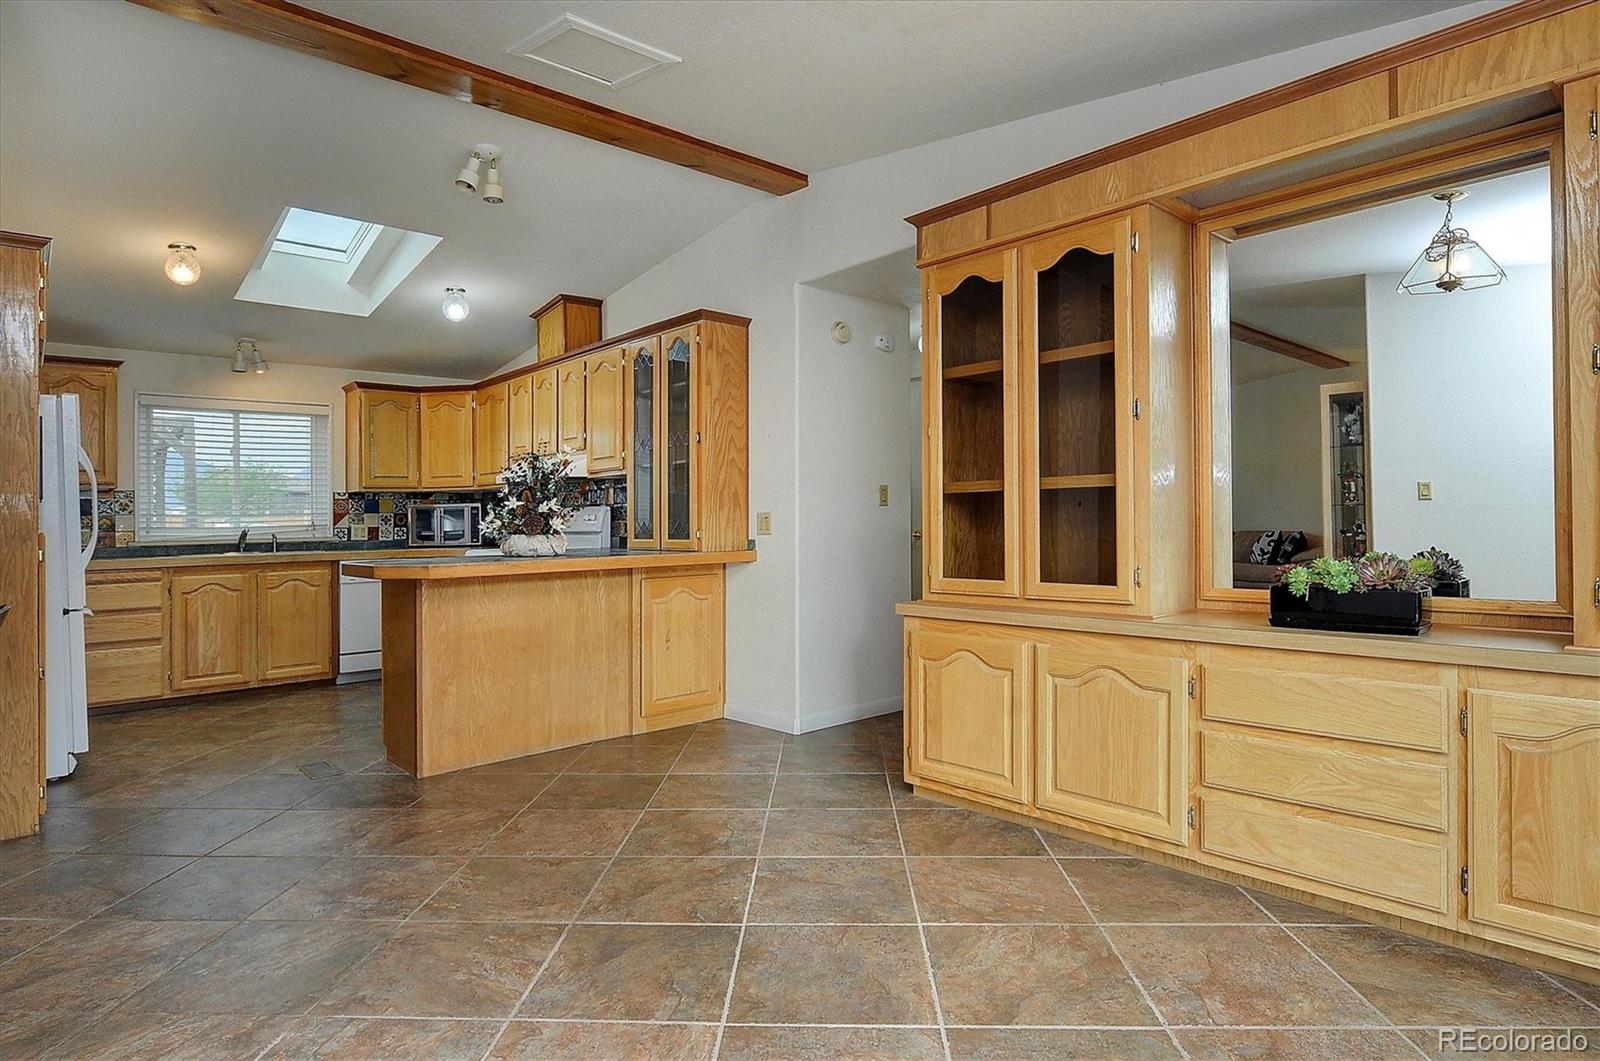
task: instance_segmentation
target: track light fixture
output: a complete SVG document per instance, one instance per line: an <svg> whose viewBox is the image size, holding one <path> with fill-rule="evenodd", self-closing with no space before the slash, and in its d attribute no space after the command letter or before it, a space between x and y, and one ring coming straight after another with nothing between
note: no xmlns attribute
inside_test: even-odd
<svg viewBox="0 0 1600 1061"><path fill-rule="evenodd" d="M482 143L471 146L465 165L456 176L455 187L467 195L476 194L481 186L483 201L492 204L504 203L504 189L499 167L500 149L496 144ZM487 176L482 171L486 163L488 168Z"/></svg>
<svg viewBox="0 0 1600 1061"><path fill-rule="evenodd" d="M236 349L230 369L236 373L245 373L250 370L257 374L262 374L268 371L268 366L254 339L242 338L236 341Z"/></svg>
<svg viewBox="0 0 1600 1061"><path fill-rule="evenodd" d="M482 198L485 203L498 205L504 202L504 189L501 179L498 159L492 159L489 163L486 182L484 186Z"/></svg>
<svg viewBox="0 0 1600 1061"><path fill-rule="evenodd" d="M169 243L168 247L169 253L164 264L164 272L168 279L180 286L188 286L193 284L200 278L201 270L195 246L185 243Z"/></svg>

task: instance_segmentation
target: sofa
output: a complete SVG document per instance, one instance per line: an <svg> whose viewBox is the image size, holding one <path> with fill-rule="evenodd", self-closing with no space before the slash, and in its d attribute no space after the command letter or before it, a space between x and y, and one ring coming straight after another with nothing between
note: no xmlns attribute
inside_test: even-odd
<svg viewBox="0 0 1600 1061"><path fill-rule="evenodd" d="M1233 572L1233 588L1263 589L1275 584L1278 569L1284 563L1295 563L1323 556L1323 540L1320 534L1304 531L1307 541L1305 548L1278 563L1256 564L1249 561L1250 549L1264 531L1259 529L1247 530L1234 530L1232 538Z"/></svg>

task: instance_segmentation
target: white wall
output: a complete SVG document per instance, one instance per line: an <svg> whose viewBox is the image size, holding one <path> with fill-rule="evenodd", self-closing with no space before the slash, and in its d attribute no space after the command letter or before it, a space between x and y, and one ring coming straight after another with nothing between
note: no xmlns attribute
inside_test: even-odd
<svg viewBox="0 0 1600 1061"><path fill-rule="evenodd" d="M1344 38L1033 117L813 174L808 189L753 205L608 296L604 320L611 335L703 305L751 317L751 510L772 512L775 533L758 539L759 562L729 569L727 715L769 725L789 717L800 730L816 727L798 714L801 585L817 576L814 559L801 566L800 539L811 519L800 506L803 438L796 397L806 366L798 351L796 285L910 247L915 237L906 215L1502 6L1477 3ZM839 424L881 412L853 400L830 411ZM848 647L830 641L836 656Z"/></svg>
<svg viewBox="0 0 1600 1061"><path fill-rule="evenodd" d="M344 403L343 385L355 379L410 385L453 383L459 380L290 364L269 360L269 371L261 375L231 372L231 359L147 351L115 349L48 342L45 352L50 355L124 361L118 373L118 489L133 489L135 480L134 400L138 392L322 403L332 406L331 436L332 486L336 492L345 490Z"/></svg>
<svg viewBox="0 0 1600 1061"><path fill-rule="evenodd" d="M1322 418L1321 385L1362 379L1360 364L1348 369L1338 370L1311 367L1237 385L1233 389L1233 527L1239 530L1297 529L1320 535L1323 529L1321 428Z"/></svg>
<svg viewBox="0 0 1600 1061"><path fill-rule="evenodd" d="M1507 280L1497 287L1442 295L1413 296L1397 293L1398 273L1367 277L1372 520L1375 547L1405 555L1435 544L1463 560L1474 597L1553 601L1555 595L1551 273L1548 266L1509 267ZM1433 501L1417 500L1417 482L1432 483Z"/></svg>

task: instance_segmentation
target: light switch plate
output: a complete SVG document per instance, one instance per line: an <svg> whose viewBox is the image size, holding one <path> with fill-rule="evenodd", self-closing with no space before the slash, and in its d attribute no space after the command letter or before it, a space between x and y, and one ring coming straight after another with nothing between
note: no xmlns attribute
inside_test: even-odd
<svg viewBox="0 0 1600 1061"><path fill-rule="evenodd" d="M888 507L889 503L889 486L886 484L880 484L878 488L878 503L879 507Z"/></svg>
<svg viewBox="0 0 1600 1061"><path fill-rule="evenodd" d="M1430 501L1433 499L1431 482L1423 481L1417 481L1417 499L1420 501Z"/></svg>
<svg viewBox="0 0 1600 1061"><path fill-rule="evenodd" d="M773 533L772 526L772 514L769 512L758 512L756 515L756 533L759 535L770 535Z"/></svg>

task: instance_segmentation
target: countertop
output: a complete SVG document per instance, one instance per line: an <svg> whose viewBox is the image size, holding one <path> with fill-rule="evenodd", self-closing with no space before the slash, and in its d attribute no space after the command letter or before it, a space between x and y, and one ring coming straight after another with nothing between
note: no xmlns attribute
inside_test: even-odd
<svg viewBox="0 0 1600 1061"><path fill-rule="evenodd" d="M147 570L186 567L228 567L250 565L345 562L356 560L385 559L402 556L434 560L464 556L463 549L445 549L407 548L402 546L384 549L366 548L290 549L275 553L266 551L188 553L175 555L116 556L93 559L88 566L88 572Z"/></svg>
<svg viewBox="0 0 1600 1061"><path fill-rule="evenodd" d="M388 559L348 561L350 573L382 580L418 581L535 576L578 571L623 570L645 568L697 567L755 562L756 550L740 550L712 552L617 550L574 550L562 556L551 557L462 556L431 558L409 555Z"/></svg>

